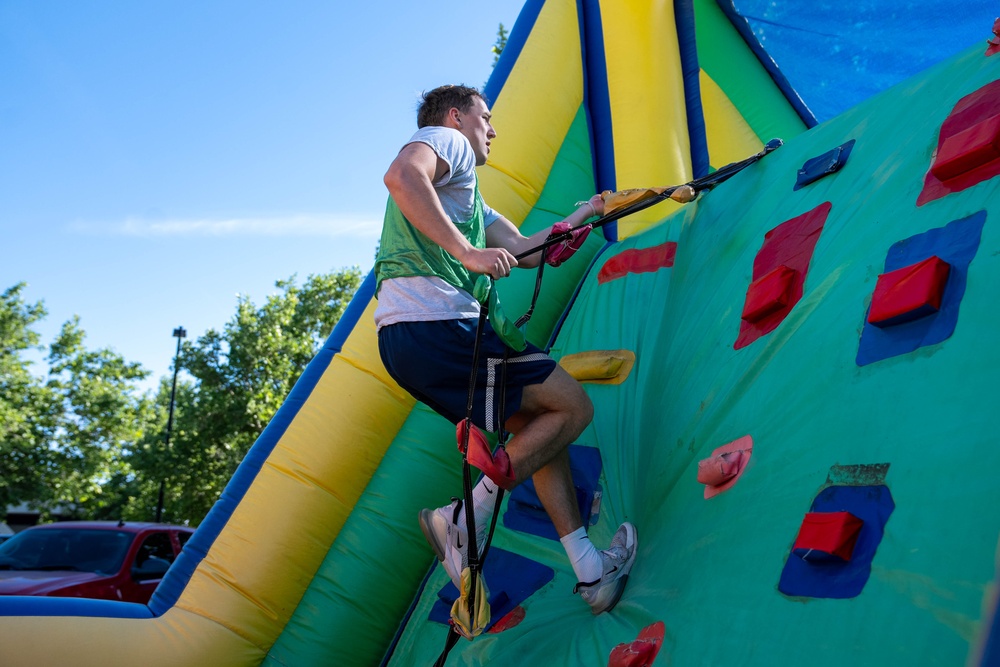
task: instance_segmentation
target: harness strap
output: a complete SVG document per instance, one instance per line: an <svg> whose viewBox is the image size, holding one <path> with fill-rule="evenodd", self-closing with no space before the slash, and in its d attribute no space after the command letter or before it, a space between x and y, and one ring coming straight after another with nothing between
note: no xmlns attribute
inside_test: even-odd
<svg viewBox="0 0 1000 667"><path fill-rule="evenodd" d="M470 618L475 618L477 579L481 572L494 535L504 492L503 487L497 485L497 494L489 528L480 553L477 543L471 466L469 460L471 430L474 426L472 420L476 384L482 339L488 315L488 302L481 305L474 346L466 409L465 427L462 431L460 447L463 454L463 501L466 511L466 519L468 558L471 577L468 604ZM509 435L505 428L507 370L510 350L506 347L500 370L499 393L497 421L499 428L498 448L504 448ZM531 318L540 293L545 264L544 256L539 263L533 295L528 310L514 323L517 328L524 326ZM435 667L443 667L450 652L457 643L460 633L452 626L446 638L445 648L435 663ZM542 250L564 236L550 234Z"/></svg>
<svg viewBox="0 0 1000 667"><path fill-rule="evenodd" d="M514 256L516 260L520 260L537 252L542 251L556 244L571 239L573 234L589 224L595 229L632 214L646 209L669 198L680 187L686 184L698 192L712 188L733 176L783 145L782 139L772 139L766 143L761 151L744 159L724 166L711 173L683 184L665 188L662 193L639 200L603 216L592 223L584 223L557 235L551 235L541 244Z"/></svg>

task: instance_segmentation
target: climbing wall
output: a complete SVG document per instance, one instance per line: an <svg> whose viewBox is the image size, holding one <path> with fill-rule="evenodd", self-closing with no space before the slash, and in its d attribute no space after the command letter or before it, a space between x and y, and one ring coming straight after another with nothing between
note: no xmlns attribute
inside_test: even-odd
<svg viewBox="0 0 1000 667"><path fill-rule="evenodd" d="M528 489L508 501L487 572L496 625L491 633L457 646L447 664L557 664L561 665L714 664L957 664L976 659L987 636L995 604L995 556L1000 528L1000 490L991 471L1000 468L997 411L996 285L1000 284L1000 82L1000 61L977 48L808 132L643 234L610 245L597 257L551 351L585 384L598 412L573 451L580 501L596 544L605 545L621 520L633 521L639 530L639 555L624 597L614 612L596 617L571 592L575 582L559 545ZM442 569L434 568L400 635L389 665L431 664L443 646L452 587Z"/></svg>

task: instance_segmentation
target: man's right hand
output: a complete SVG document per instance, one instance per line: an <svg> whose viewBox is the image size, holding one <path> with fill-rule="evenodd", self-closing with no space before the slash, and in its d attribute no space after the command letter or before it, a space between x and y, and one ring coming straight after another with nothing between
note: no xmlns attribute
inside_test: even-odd
<svg viewBox="0 0 1000 667"><path fill-rule="evenodd" d="M502 247L491 247L483 249L470 248L460 259L465 268L474 273L488 275L496 279L509 276L512 268L518 265L518 262L512 253Z"/></svg>

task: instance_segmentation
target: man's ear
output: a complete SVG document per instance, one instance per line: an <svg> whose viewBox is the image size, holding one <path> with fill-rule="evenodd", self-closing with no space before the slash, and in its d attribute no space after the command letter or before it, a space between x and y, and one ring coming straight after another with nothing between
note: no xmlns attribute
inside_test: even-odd
<svg viewBox="0 0 1000 667"><path fill-rule="evenodd" d="M448 118L453 122L455 127L461 128L462 124L460 117L460 113L459 108L453 107L448 110Z"/></svg>

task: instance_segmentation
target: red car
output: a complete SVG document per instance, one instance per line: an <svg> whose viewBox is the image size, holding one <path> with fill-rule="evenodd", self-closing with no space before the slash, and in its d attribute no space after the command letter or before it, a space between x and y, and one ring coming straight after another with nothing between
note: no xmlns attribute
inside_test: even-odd
<svg viewBox="0 0 1000 667"><path fill-rule="evenodd" d="M23 595L90 598L146 603L194 530L190 527L134 522L95 521L91 522L61 522L36 526L24 530L0 544L0 595Z"/></svg>

